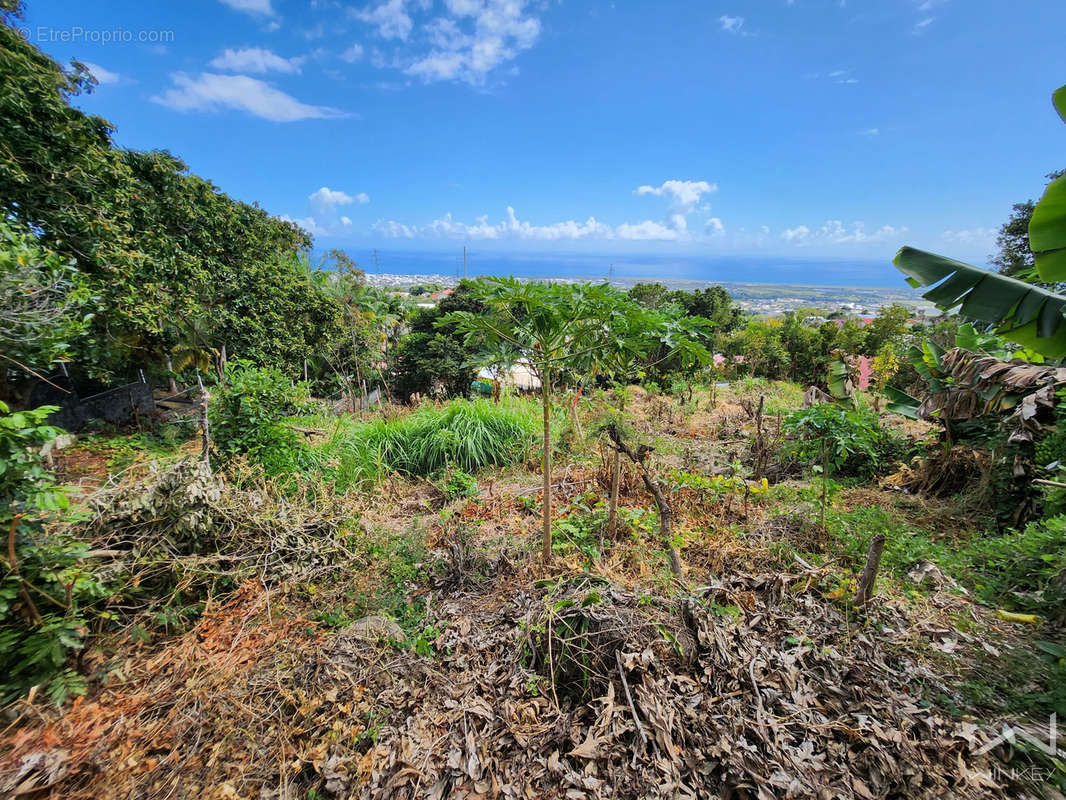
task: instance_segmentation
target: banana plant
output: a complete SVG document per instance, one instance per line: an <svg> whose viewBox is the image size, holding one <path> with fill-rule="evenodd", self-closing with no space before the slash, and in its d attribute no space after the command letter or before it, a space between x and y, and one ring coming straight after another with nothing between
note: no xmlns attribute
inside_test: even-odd
<svg viewBox="0 0 1066 800"><path fill-rule="evenodd" d="M895 255L894 264L914 287L933 287L922 295L944 311L956 310L965 317L985 324L999 335L1051 359L1066 358L1066 296L1028 283L939 255L905 246ZM1035 257L1037 273L1042 281L1054 283L1066 281L1066 174L1050 183L1034 211L1029 228L1030 245ZM1052 102L1060 117L1066 122L1066 85L1053 94Z"/></svg>

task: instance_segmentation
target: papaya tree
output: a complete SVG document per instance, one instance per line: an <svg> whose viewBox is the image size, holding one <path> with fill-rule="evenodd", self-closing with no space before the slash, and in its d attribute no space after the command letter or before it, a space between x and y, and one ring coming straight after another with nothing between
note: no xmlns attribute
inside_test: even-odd
<svg viewBox="0 0 1066 800"><path fill-rule="evenodd" d="M618 292L606 285L524 282L514 278L483 278L471 283L470 296L481 304L481 313L458 311L441 317L435 324L439 327L454 325L467 344L480 347L483 363L500 365L525 364L539 380L543 423L543 452L542 553L545 560L550 560L552 551L552 515L551 436L550 425L552 380L564 369L580 365L588 355L603 347L610 337L609 311L618 301Z"/></svg>

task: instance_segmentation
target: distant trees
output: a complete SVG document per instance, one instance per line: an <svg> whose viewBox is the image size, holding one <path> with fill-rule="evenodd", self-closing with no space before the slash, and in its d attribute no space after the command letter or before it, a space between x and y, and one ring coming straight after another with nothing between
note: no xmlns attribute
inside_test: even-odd
<svg viewBox="0 0 1066 800"><path fill-rule="evenodd" d="M463 395L468 391L477 371L474 348L466 344L465 335L458 331L456 323L440 323L441 319L455 312L480 313L483 305L474 295L472 284L464 280L451 294L443 298L433 307L417 309L413 314L409 331L401 340L396 351L393 366L395 373L395 393L400 398L406 398L413 394L433 395L438 392L446 396Z"/></svg>
<svg viewBox="0 0 1066 800"><path fill-rule="evenodd" d="M1032 199L1014 204L1009 218L1000 228L996 240L997 252L989 258L1001 274L1032 282L1052 288L1051 284L1042 284L1035 274L1035 260L1030 248L1029 233L1029 226L1036 204ZM1051 182L1066 174L1066 170L1058 170L1046 175L1047 181Z"/></svg>

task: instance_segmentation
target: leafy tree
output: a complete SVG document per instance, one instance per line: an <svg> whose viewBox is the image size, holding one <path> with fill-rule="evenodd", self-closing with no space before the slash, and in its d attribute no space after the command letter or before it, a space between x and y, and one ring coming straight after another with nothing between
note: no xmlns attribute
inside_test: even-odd
<svg viewBox="0 0 1066 800"><path fill-rule="evenodd" d="M455 312L480 313L484 307L473 295L472 283L464 281L450 294L433 307L417 309L410 324L410 332L400 340L395 356L396 390L398 396L405 398L413 394L454 396L467 394L476 374L476 349L466 343L465 336L458 331L455 323L438 324L441 319Z"/></svg>
<svg viewBox="0 0 1066 800"><path fill-rule="evenodd" d="M879 313L866 328L861 353L874 356L885 348L899 345L910 326L911 310L897 303L893 303L887 307L882 308Z"/></svg>
<svg viewBox="0 0 1066 800"><path fill-rule="evenodd" d="M552 381L559 371L581 359L603 345L610 333L606 326L609 309L617 300L617 292L606 285L523 282L513 278L483 278L471 283L471 295L484 306L480 314L462 311L450 313L436 321L438 326L454 324L467 343L483 348L486 362L500 364L527 363L540 380L543 423L543 559L551 559L551 531L552 499L550 413Z"/></svg>
<svg viewBox="0 0 1066 800"><path fill-rule="evenodd" d="M81 277L69 261L41 246L35 236L0 219L0 361L0 400L14 401L24 407L39 371L45 371L69 350L70 343L84 331L89 319L83 308L90 298Z"/></svg>
<svg viewBox="0 0 1066 800"><path fill-rule="evenodd" d="M924 296L946 311L957 309L964 317L987 324L1002 336L1047 357L1058 359L1066 356L1066 326L1062 323L1066 310L1066 297L1030 283L910 247L902 247L893 262L907 277L912 286L933 286ZM1051 182L1033 212L1029 227L1029 238L1037 275L1043 283L1066 282L1066 174ZM1066 123L1066 85L1054 92L1053 105Z"/></svg>
<svg viewBox="0 0 1066 800"><path fill-rule="evenodd" d="M277 363L291 375L336 320L337 310L308 280L298 256L311 245L306 233L252 205L234 201L204 179L188 173L186 166L166 152L132 152L114 147L110 123L72 107L70 99L93 88L95 80L78 61L64 69L19 34L9 2L0 29L0 216L36 232L42 246L74 263L94 299L95 315L88 330L69 345L71 354L88 374L103 378L127 371L131 364L165 363L175 351L212 352L226 347L258 361Z"/></svg>
<svg viewBox="0 0 1066 800"><path fill-rule="evenodd" d="M1030 248L1029 235L1029 226L1036 204L1032 199L1021 203L1014 204L1009 219L1000 228L996 241L998 252L989 258L991 263L995 265L1000 273L1045 286L1045 288L1055 288L1040 282L1035 274L1035 261ZM1049 183L1065 175L1066 171L1061 170L1050 173L1046 176Z"/></svg>
<svg viewBox="0 0 1066 800"><path fill-rule="evenodd" d="M733 304L732 299L726 290L719 285L689 292L679 291L672 293L671 298L682 307L689 316L698 317L708 320L717 334L728 334L740 326L742 319L742 310Z"/></svg>
<svg viewBox="0 0 1066 800"><path fill-rule="evenodd" d="M658 310L669 302L670 290L664 285L660 283L637 283L627 291L629 298L649 309Z"/></svg>

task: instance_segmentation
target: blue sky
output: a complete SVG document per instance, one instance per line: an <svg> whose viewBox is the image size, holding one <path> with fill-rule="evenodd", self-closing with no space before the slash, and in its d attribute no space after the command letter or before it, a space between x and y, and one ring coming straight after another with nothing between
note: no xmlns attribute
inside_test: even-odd
<svg viewBox="0 0 1066 800"><path fill-rule="evenodd" d="M1055 0L708 0L701 2L526 2L522 0L190 0L180 3L30 0L24 25L31 39L61 62L75 57L91 65L101 84L78 104L113 121L122 146L170 150L230 194L297 221L316 234L316 245L449 251L465 245L492 251L886 259L904 242L983 263L1013 202L1040 195L1045 173L1066 166L1066 129L1051 110L1050 93L1066 81L1066 2Z"/></svg>

